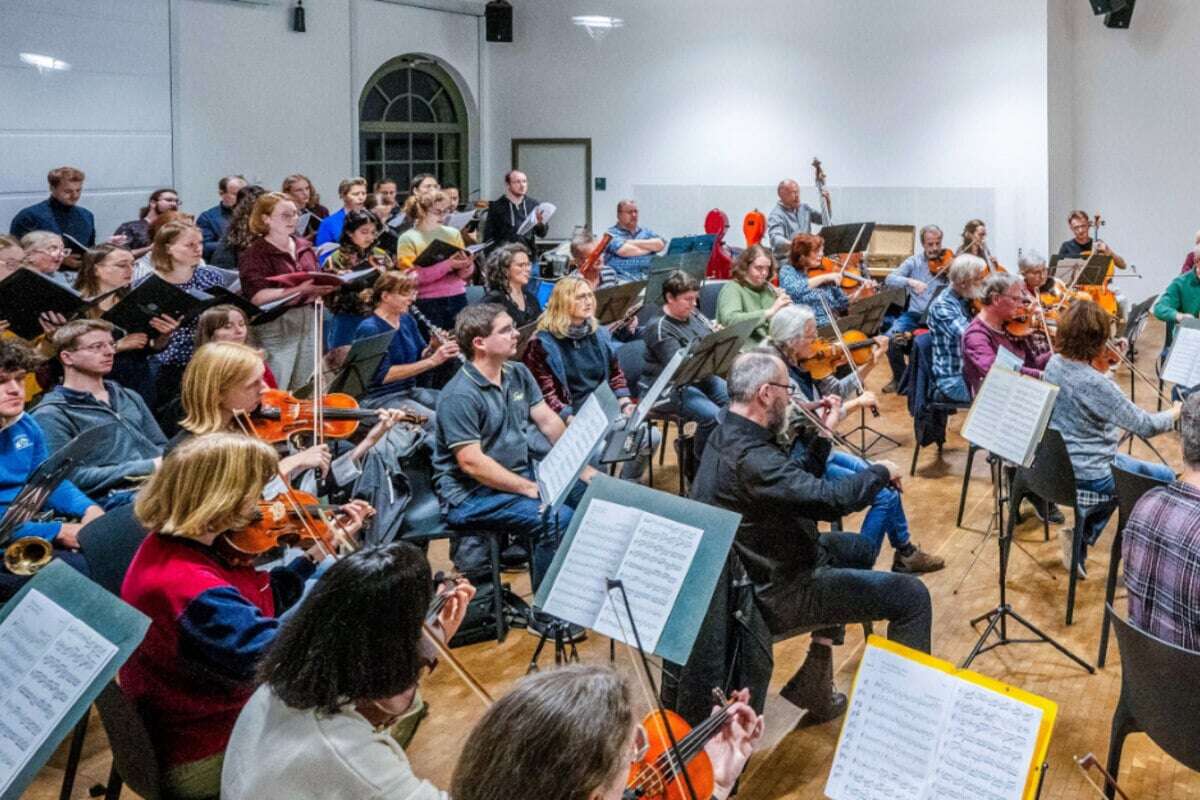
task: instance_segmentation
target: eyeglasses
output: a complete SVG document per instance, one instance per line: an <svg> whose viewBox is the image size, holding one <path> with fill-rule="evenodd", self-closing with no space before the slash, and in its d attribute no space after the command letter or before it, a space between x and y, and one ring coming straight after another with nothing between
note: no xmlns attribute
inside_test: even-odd
<svg viewBox="0 0 1200 800"><path fill-rule="evenodd" d="M95 343L88 345L71 348L73 352L84 351L95 353L101 353L109 350L116 351L116 344L112 341L104 341Z"/></svg>
<svg viewBox="0 0 1200 800"><path fill-rule="evenodd" d="M768 382L768 385L784 389L790 397L795 395L799 392L798 387L791 384L787 384L772 382Z"/></svg>

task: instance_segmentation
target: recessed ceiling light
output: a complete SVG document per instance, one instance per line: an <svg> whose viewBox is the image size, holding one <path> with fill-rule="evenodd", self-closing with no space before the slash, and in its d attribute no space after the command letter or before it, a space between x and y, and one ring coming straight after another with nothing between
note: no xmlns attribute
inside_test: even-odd
<svg viewBox="0 0 1200 800"><path fill-rule="evenodd" d="M592 38L597 40L602 39L610 30L623 27L624 23L623 19L616 17L601 15L581 15L572 17L573 24L584 28Z"/></svg>
<svg viewBox="0 0 1200 800"><path fill-rule="evenodd" d="M47 55L34 53L22 52L19 55L21 61L29 65L34 67L40 71L51 70L63 71L71 69L71 65L66 62Z"/></svg>

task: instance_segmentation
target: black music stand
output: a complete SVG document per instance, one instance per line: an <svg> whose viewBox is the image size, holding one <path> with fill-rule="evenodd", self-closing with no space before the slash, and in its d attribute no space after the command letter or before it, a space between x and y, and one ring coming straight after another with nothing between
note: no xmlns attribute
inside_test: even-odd
<svg viewBox="0 0 1200 800"><path fill-rule="evenodd" d="M348 394L356 398L361 398L371 386L374 377L397 331L389 331L377 335L357 340L352 343L345 360L335 376L326 383L326 392ZM295 391L296 396L303 398L311 397L313 385L311 381Z"/></svg>
<svg viewBox="0 0 1200 800"><path fill-rule="evenodd" d="M760 320L752 319L743 321L722 329L693 342L688 358L684 361L672 379L672 383L677 386L685 386L696 382L711 375L723 377L727 375L735 359L756 327L760 324Z"/></svg>
<svg viewBox="0 0 1200 800"><path fill-rule="evenodd" d="M677 269L691 275L701 286L705 282L710 252L691 252L660 257L654 260L648 273L644 298L644 302L651 305L659 305L665 301L662 289L663 284L668 276Z"/></svg>
<svg viewBox="0 0 1200 800"><path fill-rule="evenodd" d="M119 423L111 422L84 431L52 454L36 468L12 501L0 521L0 545L7 544L13 533L19 526L32 519L41 509L49 497L78 464L84 461L88 454L105 450L107 443L113 441L112 433Z"/></svg>
<svg viewBox="0 0 1200 800"><path fill-rule="evenodd" d="M854 223L822 226L820 233L824 243L823 249L826 254L845 255L855 253L866 253L876 222L860 222Z"/></svg>
<svg viewBox="0 0 1200 800"><path fill-rule="evenodd" d="M634 281L600 289L595 292L596 311L595 316L599 323L605 325L620 320L631 306L637 297L647 285L647 281Z"/></svg>

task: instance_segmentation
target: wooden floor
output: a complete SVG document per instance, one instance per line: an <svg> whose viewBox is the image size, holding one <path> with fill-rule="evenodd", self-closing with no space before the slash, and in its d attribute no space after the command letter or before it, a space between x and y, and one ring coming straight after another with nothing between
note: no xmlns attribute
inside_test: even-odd
<svg viewBox="0 0 1200 800"><path fill-rule="evenodd" d="M968 654L977 636L967 621L998 603L996 539L981 536L991 514L989 478L984 460L977 459L967 505L966 529L955 529L954 522L967 446L958 435L962 414L952 419L943 461L938 462L933 448L922 451L916 478L906 478L904 500L916 542L947 559L946 569L925 579L934 600L933 655L958 663ZM1111 716L1120 688L1120 659L1114 639L1106 668L1091 676L1046 645L1019 644L994 650L976 660L975 670L1057 701L1060 716L1052 738L1043 797L1049 800L1096 797L1071 759L1093 751L1102 761L1106 756ZM1031 515L1017 531L1022 553L1014 549L1008 578L1009 600L1019 612L1092 664L1096 660L1108 550L1115 518L1089 562L1090 579L1080 584L1074 625L1064 626L1066 580L1056 539L1043 543L1040 523ZM807 636L776 645L776 671L767 705L767 740L748 766L739 796L747 800L821 797L839 730L838 722L793 731L801 713L777 695L780 687L807 652ZM432 710L409 754L417 773L447 787L464 735L483 712L480 703L443 667L421 688ZM1120 780L1130 797L1166 800L1200 797L1200 777L1165 756L1141 734L1127 740ZM525 673L536 640L522 631L513 631L502 644L483 643L456 652L493 695L500 695ZM907 472L912 440L911 422L900 398L890 394L881 398L883 415L870 423L902 442L899 448L873 450L874 457L895 459ZM110 761L102 732L95 723L72 798L87 798L88 788L106 779ZM862 652L861 630L849 629L846 644L836 652L837 681L847 689ZM57 798L65 757L65 745L25 795L34 798ZM1138 363L1144 373L1153 376L1153 361L1162 340L1162 327L1154 321L1144 336ZM608 641L594 634L579 649L582 661L598 664L608 659ZM1177 438L1169 433L1154 442L1176 468L1180 466ZM665 468L655 470L655 485L669 492L677 485L670 455ZM1140 382L1135 393L1140 404L1153 409L1152 390ZM448 564L444 541L431 548L435 568ZM885 363L867 381L876 390L887 380ZM617 647L618 668L632 675L628 653ZM527 575L509 575L518 591L528 593ZM890 568L891 551L885 546L877 568ZM1129 377L1123 368L1117 376L1128 392ZM542 655L542 668L553 666L551 654ZM1140 445L1134 455L1153 457ZM1124 612L1123 594L1118 594L1118 609ZM851 531L858 518L848 518Z"/></svg>

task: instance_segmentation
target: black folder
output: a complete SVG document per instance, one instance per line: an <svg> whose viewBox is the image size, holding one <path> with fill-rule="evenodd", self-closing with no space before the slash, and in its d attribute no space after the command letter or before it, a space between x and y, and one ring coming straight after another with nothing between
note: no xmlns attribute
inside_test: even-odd
<svg viewBox="0 0 1200 800"><path fill-rule="evenodd" d="M47 312L55 312L68 319L80 313L88 304L77 291L42 274L27 268L20 268L0 282L0 319L8 321L11 331L23 339L32 340L44 332L38 320L40 315Z"/></svg>
<svg viewBox="0 0 1200 800"><path fill-rule="evenodd" d="M102 318L129 333L145 333L152 336L157 335L149 321L157 316L166 315L183 321L196 315L208 307L222 302L208 294L185 291L152 273L115 306L103 314Z"/></svg>

